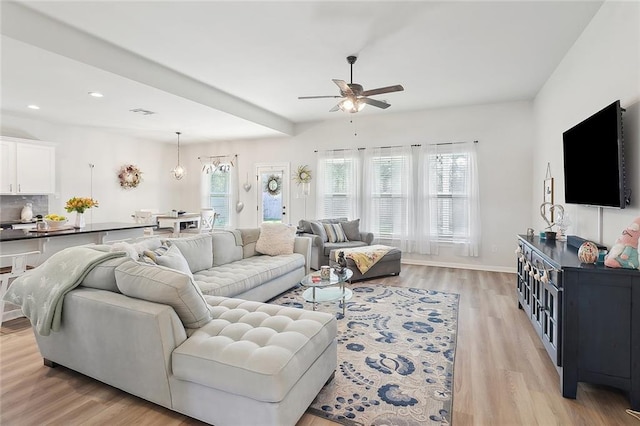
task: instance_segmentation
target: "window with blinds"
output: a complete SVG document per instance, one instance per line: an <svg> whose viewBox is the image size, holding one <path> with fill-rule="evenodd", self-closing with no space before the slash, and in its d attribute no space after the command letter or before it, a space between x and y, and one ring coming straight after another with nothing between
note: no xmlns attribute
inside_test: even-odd
<svg viewBox="0 0 640 426"><path fill-rule="evenodd" d="M400 156L385 156L372 159L372 190L370 195L373 206L377 207L378 214L374 220L378 223L373 228L378 229L379 233L378 238L385 239L391 239L401 231L401 227L407 224L402 224L403 216L401 212L405 211L406 198L402 193L401 183L403 180L402 173L406 173L403 169L404 159Z"/></svg>
<svg viewBox="0 0 640 426"><path fill-rule="evenodd" d="M208 196L209 202L209 207L213 208L218 216L215 223L216 227L229 225L231 200L230 187L230 173L226 173L218 171L210 174L208 182L209 184Z"/></svg>
<svg viewBox="0 0 640 426"><path fill-rule="evenodd" d="M428 166L431 174L429 195L433 212L430 227L432 235L437 236L437 242L468 242L470 238L469 219L470 209L470 190L469 186L470 162L468 153L442 153L428 156Z"/></svg>
<svg viewBox="0 0 640 426"><path fill-rule="evenodd" d="M350 213L349 208L349 188L358 183L351 181L353 175L352 170L355 165L353 160L347 159L327 159L325 162L325 173L323 177L324 181L324 198L322 201L322 214L324 218L333 217L348 217Z"/></svg>

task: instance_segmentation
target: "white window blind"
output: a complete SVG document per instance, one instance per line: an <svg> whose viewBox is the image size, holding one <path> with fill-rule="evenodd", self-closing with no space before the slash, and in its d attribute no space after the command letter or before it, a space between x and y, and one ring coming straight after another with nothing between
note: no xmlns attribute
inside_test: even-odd
<svg viewBox="0 0 640 426"><path fill-rule="evenodd" d="M208 183L209 188L208 193L208 205L215 210L215 213L219 215L216 219L215 223L216 227L224 227L230 225L231 187L231 173L218 171L209 174Z"/></svg>
<svg viewBox="0 0 640 426"><path fill-rule="evenodd" d="M436 153L428 156L428 165L431 175L429 192L431 204L437 214L431 216L431 232L439 242L468 242L470 237L469 229L470 197L469 177L470 169L469 153L464 152L460 153Z"/></svg>
<svg viewBox="0 0 640 426"><path fill-rule="evenodd" d="M406 226L402 213L405 209L406 199L402 192L403 170L404 159L400 156L386 156L372 159L372 180L371 191L372 205L377 207L377 215L373 218L377 222L374 226L379 232L378 238L385 239L394 239L402 228Z"/></svg>
<svg viewBox="0 0 640 426"><path fill-rule="evenodd" d="M325 189L324 200L322 208L322 217L346 217L349 213L349 207L347 198L348 192L348 185L353 184L347 180L350 175L350 170L353 164L350 160L344 159L327 159L325 165L325 170L324 181Z"/></svg>

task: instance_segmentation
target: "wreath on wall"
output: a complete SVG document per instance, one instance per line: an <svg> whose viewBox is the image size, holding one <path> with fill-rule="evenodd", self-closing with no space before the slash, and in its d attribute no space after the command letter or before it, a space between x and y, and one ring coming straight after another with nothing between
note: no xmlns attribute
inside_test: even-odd
<svg viewBox="0 0 640 426"><path fill-rule="evenodd" d="M301 165L303 166L299 166L293 178L296 183L301 184L305 183L305 184L310 182L312 177L311 172L308 166L309 165Z"/></svg>
<svg viewBox="0 0 640 426"><path fill-rule="evenodd" d="M279 194L280 194L281 190L281 186L282 182L280 177L276 175L270 175L267 180L265 186L265 191L269 193L269 195L274 196L274 197Z"/></svg>
<svg viewBox="0 0 640 426"><path fill-rule="evenodd" d="M118 176L119 182L121 187L125 189L130 189L134 188L138 186L142 179L142 171L136 166L132 164L128 164L121 167L119 171Z"/></svg>

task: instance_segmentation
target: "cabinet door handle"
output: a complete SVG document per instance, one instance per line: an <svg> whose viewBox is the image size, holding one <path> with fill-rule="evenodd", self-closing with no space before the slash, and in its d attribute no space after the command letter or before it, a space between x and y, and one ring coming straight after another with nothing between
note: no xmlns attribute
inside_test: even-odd
<svg viewBox="0 0 640 426"><path fill-rule="evenodd" d="M21 192L21 184L18 184L18 192Z"/></svg>
<svg viewBox="0 0 640 426"><path fill-rule="evenodd" d="M12 184L9 184L9 192L13 192Z"/></svg>

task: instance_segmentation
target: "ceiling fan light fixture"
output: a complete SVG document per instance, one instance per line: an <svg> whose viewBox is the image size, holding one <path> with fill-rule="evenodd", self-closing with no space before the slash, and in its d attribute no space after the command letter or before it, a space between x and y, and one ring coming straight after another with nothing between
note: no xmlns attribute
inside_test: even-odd
<svg viewBox="0 0 640 426"><path fill-rule="evenodd" d="M173 168L171 172L173 176L176 180L180 180L186 175L186 171L180 164L180 136L181 132L176 132L177 136L177 165Z"/></svg>
<svg viewBox="0 0 640 426"><path fill-rule="evenodd" d="M361 111L366 105L366 103L359 99L355 99L351 97L348 97L339 103L339 107L342 111L350 113L356 113Z"/></svg>

